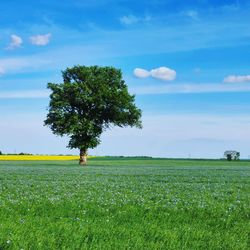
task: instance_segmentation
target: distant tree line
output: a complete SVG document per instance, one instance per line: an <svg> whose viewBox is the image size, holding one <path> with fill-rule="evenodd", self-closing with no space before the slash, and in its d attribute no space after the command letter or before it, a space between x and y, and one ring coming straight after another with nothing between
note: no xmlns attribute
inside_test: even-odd
<svg viewBox="0 0 250 250"><path fill-rule="evenodd" d="M0 149L0 155L34 155L30 153L23 153L25 152L17 153L8 153L4 154Z"/></svg>

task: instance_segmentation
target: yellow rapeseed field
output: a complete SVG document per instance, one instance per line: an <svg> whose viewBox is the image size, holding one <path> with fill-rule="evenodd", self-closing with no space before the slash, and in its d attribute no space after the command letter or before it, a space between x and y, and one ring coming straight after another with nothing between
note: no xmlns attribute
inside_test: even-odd
<svg viewBox="0 0 250 250"><path fill-rule="evenodd" d="M59 160L57 161L66 160L78 160L79 158L79 156L69 156L61 155L63 156L53 155L0 155L0 161L20 161L24 160L25 161L42 161Z"/></svg>

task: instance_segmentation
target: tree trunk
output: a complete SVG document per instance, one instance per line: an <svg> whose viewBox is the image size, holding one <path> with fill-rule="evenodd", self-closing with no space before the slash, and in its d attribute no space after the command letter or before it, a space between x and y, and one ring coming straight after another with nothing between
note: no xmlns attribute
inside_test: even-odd
<svg viewBox="0 0 250 250"><path fill-rule="evenodd" d="M86 166L87 164L87 152L84 150L80 149L80 154L79 165Z"/></svg>

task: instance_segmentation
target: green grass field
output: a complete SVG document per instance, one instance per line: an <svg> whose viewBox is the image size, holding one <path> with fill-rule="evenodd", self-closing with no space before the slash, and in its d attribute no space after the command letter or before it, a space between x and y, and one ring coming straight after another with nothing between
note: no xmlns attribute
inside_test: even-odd
<svg viewBox="0 0 250 250"><path fill-rule="evenodd" d="M89 160L89 167L79 167L76 162L69 161L59 162L0 162L0 249L133 249L250 249L250 162L234 162L218 161L117 158L98 158Z"/></svg>

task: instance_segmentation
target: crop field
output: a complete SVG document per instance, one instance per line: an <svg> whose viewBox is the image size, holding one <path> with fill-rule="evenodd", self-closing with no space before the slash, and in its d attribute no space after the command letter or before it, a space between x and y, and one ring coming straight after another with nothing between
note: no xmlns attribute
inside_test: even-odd
<svg viewBox="0 0 250 250"><path fill-rule="evenodd" d="M78 160L79 158L79 156L67 155L69 156L61 155L0 155L0 161L49 161L49 160L53 161L57 161L74 160Z"/></svg>
<svg viewBox="0 0 250 250"><path fill-rule="evenodd" d="M235 162L199 160L178 160L139 158L100 158L90 158L88 167L81 167L77 165L77 161L0 161L0 249L130 249L250 249L250 162L246 161Z"/></svg>

